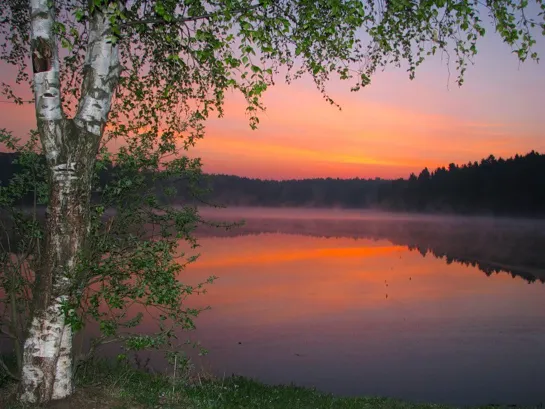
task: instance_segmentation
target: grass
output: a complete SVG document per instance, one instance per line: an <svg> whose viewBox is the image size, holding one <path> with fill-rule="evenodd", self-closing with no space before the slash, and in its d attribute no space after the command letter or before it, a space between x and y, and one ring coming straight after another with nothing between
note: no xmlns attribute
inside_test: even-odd
<svg viewBox="0 0 545 409"><path fill-rule="evenodd" d="M312 389L289 386L269 386L243 377L234 377L222 380L203 380L199 378L188 381L175 381L164 375L150 374L123 364L113 366L103 362L94 362L85 366L77 375L77 392L68 399L50 404L46 408L55 409L212 409L355 409L440 409L450 407L438 405L409 403L386 398L364 397L355 398L339 397L321 393ZM0 409L30 409L35 407L22 406L9 399L15 392L15 384L6 384L0 390Z"/></svg>

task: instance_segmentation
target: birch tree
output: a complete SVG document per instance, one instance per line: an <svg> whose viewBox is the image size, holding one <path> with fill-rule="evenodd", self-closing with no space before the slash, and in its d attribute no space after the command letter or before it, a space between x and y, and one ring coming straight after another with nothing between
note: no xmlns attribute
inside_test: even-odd
<svg viewBox="0 0 545 409"><path fill-rule="evenodd" d="M115 264L116 271L104 269L104 254L114 254L89 239L99 225L105 235L116 221L104 222L104 205L94 204L91 199L96 169L104 162L126 165L135 172L115 186L116 194L130 190L138 177L151 169L172 172L199 171L200 161L188 158L185 151L204 135L205 120L212 114L222 116L225 96L230 91L244 95L250 127L258 126L262 95L278 76L288 82L305 75L310 76L328 103L336 104L327 94L326 83L333 76L348 81L353 92L369 84L373 73L388 65L403 67L412 79L420 63L435 54L444 53L457 68L459 85L488 23L522 61L539 58L532 49L538 36L545 32L543 1L509 0L374 0L116 0L3 0L0 10L1 61L16 68L16 78L2 82L3 96L22 104L21 85L32 86L39 138L46 159L47 211L40 262L33 277L32 306L23 344L20 401L42 403L66 397L74 391L72 379L73 335L84 320L75 319L81 306L81 294L94 283L115 282L121 299L142 299L142 294L128 291L131 273L126 270L138 271L139 266ZM177 226L177 237L190 239L187 226L193 226L199 217L190 211L178 212L149 199L146 220L161 217ZM157 302L164 287L151 286L145 302ZM145 263L171 269L173 258L164 265L152 256ZM173 253L174 248L149 247L152 254ZM92 305L113 300L103 296L84 300ZM178 271L173 267L168 280L174 280ZM120 301L115 306L121 310L128 305ZM177 297L170 297L173 312ZM179 294L190 290L175 286ZM124 274L121 288L118 274Z"/></svg>

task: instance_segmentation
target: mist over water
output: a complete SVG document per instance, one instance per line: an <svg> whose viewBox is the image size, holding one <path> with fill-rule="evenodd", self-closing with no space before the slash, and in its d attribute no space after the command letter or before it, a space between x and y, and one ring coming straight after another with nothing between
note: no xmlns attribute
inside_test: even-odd
<svg viewBox="0 0 545 409"><path fill-rule="evenodd" d="M545 220L531 219L516 219L469 216L470 217L393 213L359 210L325 209L283 209L253 208L231 208L229 209L205 209L202 214L211 220L234 222L244 221L243 225L233 229L223 230L212 227L203 227L198 231L201 236L228 237L251 234L270 233L336 238L370 239L375 240L384 239L394 244L405 246L412 250L418 250L423 256L428 253L444 259L449 264L455 261L479 267L482 271L488 274L506 272L526 278L528 281L545 280L545 258L542 253L545 243Z"/></svg>

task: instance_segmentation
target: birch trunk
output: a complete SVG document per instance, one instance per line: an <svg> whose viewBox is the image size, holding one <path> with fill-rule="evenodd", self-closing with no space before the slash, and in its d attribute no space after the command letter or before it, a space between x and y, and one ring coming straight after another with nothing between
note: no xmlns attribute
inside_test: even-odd
<svg viewBox="0 0 545 409"><path fill-rule="evenodd" d="M79 251L83 247L86 234L89 203L89 191L82 181L88 172L83 169L79 175L73 163L69 166L59 165L51 171L50 180L51 185L50 202L46 219L45 256L35 289L35 304L32 319L27 338L24 345L21 400L25 402L42 403L54 399L61 399L71 394L73 390L71 367L72 332L70 325L66 325L64 304L69 301L72 278Z"/></svg>
<svg viewBox="0 0 545 409"><path fill-rule="evenodd" d="M31 16L31 42L37 122L49 170L48 176L50 192L46 223L46 232L43 265L36 275L33 314L24 347L20 394L20 401L27 403L42 403L67 397L73 392L72 369L72 330L65 317L72 312L66 309L74 283L76 263L87 238L92 178L98 148L110 108L111 101L120 73L117 44L111 41L110 10L96 10L91 16L89 28L89 41L84 68L82 95L76 116L72 119L67 119L62 111L59 75L59 62L55 37L53 33L54 15L54 3L50 0L30 0Z"/></svg>

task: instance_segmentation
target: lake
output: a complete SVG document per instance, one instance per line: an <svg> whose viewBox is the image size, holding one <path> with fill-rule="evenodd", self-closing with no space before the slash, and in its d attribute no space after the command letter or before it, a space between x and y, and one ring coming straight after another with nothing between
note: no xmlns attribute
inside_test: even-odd
<svg viewBox="0 0 545 409"><path fill-rule="evenodd" d="M379 395L411 400L461 405L500 404L536 405L545 402L545 389L542 376L545 366L545 225L543 221L400 215L342 210L229 209L203 213L209 217L230 220L246 219L246 226L226 232L215 229L200 230L201 258L185 272L190 281L213 274L220 277L198 301L213 307L198 318L195 336L210 353L197 363L221 376L235 374L247 376L269 383L292 383L342 395Z"/></svg>
<svg viewBox="0 0 545 409"><path fill-rule="evenodd" d="M209 305L213 308L196 319L197 331L179 335L201 342L210 354L194 359L197 366L218 376L243 375L268 383L293 383L340 395L379 395L419 402L429 402L459 405L539 405L545 403L545 388L542 376L545 369L545 221L462 217L419 216L350 210L272 209L235 208L220 210L203 210L202 214L212 220L236 221L246 219L245 225L228 231L209 227L198 230L201 257L185 271L181 279L192 285L213 274L219 277L206 294L190 297L190 303L196 306ZM173 371L161 355L152 354L149 366L155 370ZM154 320L146 320L140 329L155 332ZM102 351L107 356L115 356L119 350L109 347Z"/></svg>

